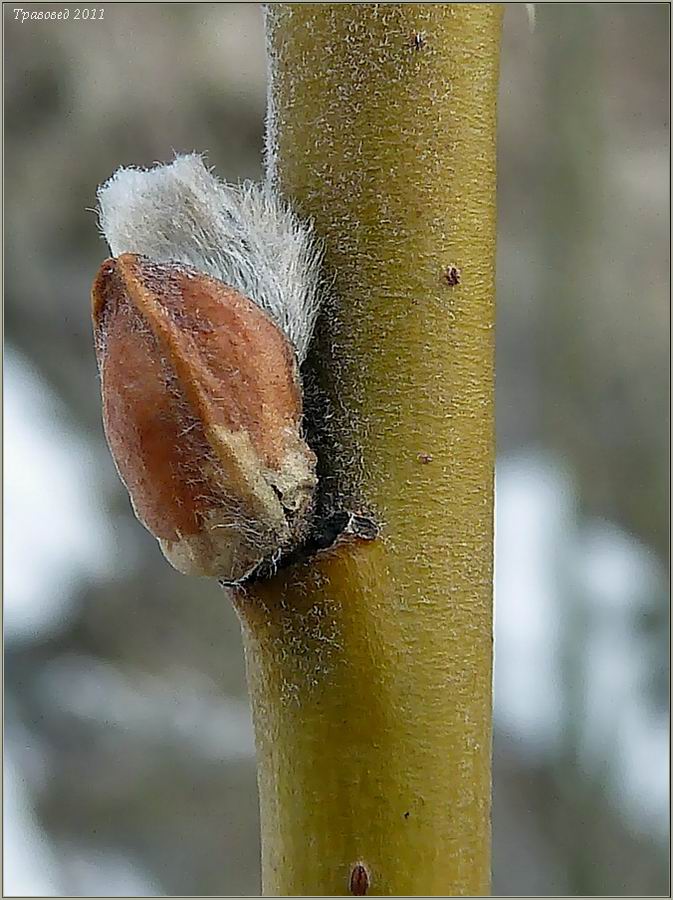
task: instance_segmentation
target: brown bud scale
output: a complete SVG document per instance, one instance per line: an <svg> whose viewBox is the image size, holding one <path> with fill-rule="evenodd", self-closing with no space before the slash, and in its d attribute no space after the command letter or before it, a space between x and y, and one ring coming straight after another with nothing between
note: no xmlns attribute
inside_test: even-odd
<svg viewBox="0 0 673 900"><path fill-rule="evenodd" d="M365 866L361 863L357 863L353 867L350 878L349 887L351 894L355 896L363 896L367 894L369 887L369 875Z"/></svg>
<svg viewBox="0 0 673 900"><path fill-rule="evenodd" d="M132 253L104 261L93 284L92 305L96 352L102 380L103 418L108 443L139 520L157 537L167 558L182 573L216 576L231 584L241 580L262 561L290 549L303 538L316 484L315 457L301 437L302 400L294 351L285 336L265 312L236 290L191 268L175 264L156 264Z"/></svg>

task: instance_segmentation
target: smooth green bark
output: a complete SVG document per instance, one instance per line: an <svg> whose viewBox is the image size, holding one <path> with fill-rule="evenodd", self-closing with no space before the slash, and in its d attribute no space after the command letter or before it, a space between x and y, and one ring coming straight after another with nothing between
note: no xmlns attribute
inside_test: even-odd
<svg viewBox="0 0 673 900"><path fill-rule="evenodd" d="M495 254L495 125L501 7L485 4L277 4L266 13L271 66L270 175L303 214L313 219L326 247L326 267L335 280L306 369L308 414L322 457L322 475L328 501L367 508L383 525L379 540L347 544L309 564L286 571L240 600L258 748L265 894L347 894L354 864L365 865L371 895L480 895L489 890L492 608L494 258Z"/></svg>

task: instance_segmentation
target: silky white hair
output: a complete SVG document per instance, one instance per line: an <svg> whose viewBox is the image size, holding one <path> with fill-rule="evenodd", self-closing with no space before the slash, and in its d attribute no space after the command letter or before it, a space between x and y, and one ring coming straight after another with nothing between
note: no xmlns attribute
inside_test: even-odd
<svg viewBox="0 0 673 900"><path fill-rule="evenodd" d="M225 184L206 167L200 154L178 155L172 163L148 169L120 168L98 191L99 223L113 256L128 252L145 255L156 262L176 262L191 266L230 285L253 301L271 316L293 344L300 364L305 359L320 303L321 265L322 252L310 223L301 221L270 185L248 182L238 185Z"/></svg>

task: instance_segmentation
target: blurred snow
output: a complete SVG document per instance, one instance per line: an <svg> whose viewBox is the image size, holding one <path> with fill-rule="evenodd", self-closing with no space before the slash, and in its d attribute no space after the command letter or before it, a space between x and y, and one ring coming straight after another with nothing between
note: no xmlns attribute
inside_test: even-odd
<svg viewBox="0 0 673 900"><path fill-rule="evenodd" d="M586 654L586 704L584 738L586 755L592 761L610 760L614 785L629 819L638 830L656 829L665 837L669 827L669 717L654 709L649 701L647 688L652 660L637 626L638 615L646 610L648 600L658 592L666 594L666 577L647 548L609 523L597 522L586 532L579 560L579 574L590 602L588 626L590 641Z"/></svg>
<svg viewBox="0 0 673 900"><path fill-rule="evenodd" d="M38 896L102 896L131 897L156 896L160 894L158 887L137 864L127 857L115 853L77 847L64 847L57 850L48 839L36 819L30 796L30 788L23 776L17 748L13 749L6 747L4 758L3 851L4 875L3 896L33 897Z"/></svg>
<svg viewBox="0 0 673 900"><path fill-rule="evenodd" d="M4 573L4 634L7 641L34 640L65 626L78 584L84 577L99 577L111 570L114 542L102 511L97 485L96 459L89 444L78 435L62 402L22 355L9 347L5 350L4 373L4 481L5 487L4 528L5 540Z"/></svg>
<svg viewBox="0 0 673 900"><path fill-rule="evenodd" d="M496 471L494 701L496 724L504 731L519 739L521 754L534 756L549 753L558 744L562 722L563 683L558 648L560 630L562 586L557 576L559 543L572 527L572 493L568 480L558 468L546 464L544 459L531 456L507 460L498 464Z"/></svg>
<svg viewBox="0 0 673 900"><path fill-rule="evenodd" d="M30 798L30 791L26 785L21 762L17 754L5 745L3 783L3 896L60 896L59 871L48 839L36 820Z"/></svg>
<svg viewBox="0 0 673 900"><path fill-rule="evenodd" d="M92 448L77 432L63 403L20 353L7 346L4 359L4 473L5 495L4 518L4 633L6 644L39 640L66 627L82 579L103 577L113 570L116 543L104 514L100 498L100 475ZM47 774L31 734L10 714L5 735L3 827L4 896L61 896L69 894L127 896L156 895L160 892L140 867L116 854L78 848L56 850L39 824L31 801L31 791Z"/></svg>
<svg viewBox="0 0 673 900"><path fill-rule="evenodd" d="M219 761L253 757L254 753L254 735L249 705L233 698L223 697L217 686L191 669L177 668L158 677L142 672L123 672L102 660L72 654L50 662L41 674L42 690L54 706L73 717L99 722L107 728L121 728L148 742L156 742L160 751L169 742L187 754L206 760Z"/></svg>
<svg viewBox="0 0 673 900"><path fill-rule="evenodd" d="M85 849L80 846L64 847L64 869L66 873L69 894L80 897L98 897L102 896L121 897L143 897L162 896L158 886L147 874L141 865L132 860L129 854L122 855L108 850Z"/></svg>
<svg viewBox="0 0 673 900"><path fill-rule="evenodd" d="M664 839L669 828L669 717L650 703L645 682L653 659L636 624L654 596L666 594L666 578L652 552L616 526L598 520L581 526L576 511L577 499L574 484L557 461L538 453L499 461L496 477L494 718L496 726L517 740L521 754L548 758L561 752L568 685L567 658L578 663L571 676L579 681L580 709L571 709L573 727L579 732L585 770L607 780L615 802L621 805L634 830L653 832Z"/></svg>

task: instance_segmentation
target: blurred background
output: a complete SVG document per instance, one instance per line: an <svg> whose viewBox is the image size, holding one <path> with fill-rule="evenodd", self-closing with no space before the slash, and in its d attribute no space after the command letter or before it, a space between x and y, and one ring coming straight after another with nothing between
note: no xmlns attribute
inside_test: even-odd
<svg viewBox="0 0 673 900"><path fill-rule="evenodd" d="M106 4L104 21L18 22L5 4L5 692L5 895L256 895L259 890L258 816L252 739L238 623L217 585L180 576L165 563L155 542L134 519L103 438L89 316L89 283L106 252L93 211L96 187L120 165L149 165L180 151L201 150L228 180L260 176L265 104L265 65L261 13L255 4ZM498 459L497 469L494 894L619 895L668 893L669 767L669 4L541 4L531 33L523 5L510 5L505 16L500 112L497 385Z"/></svg>

